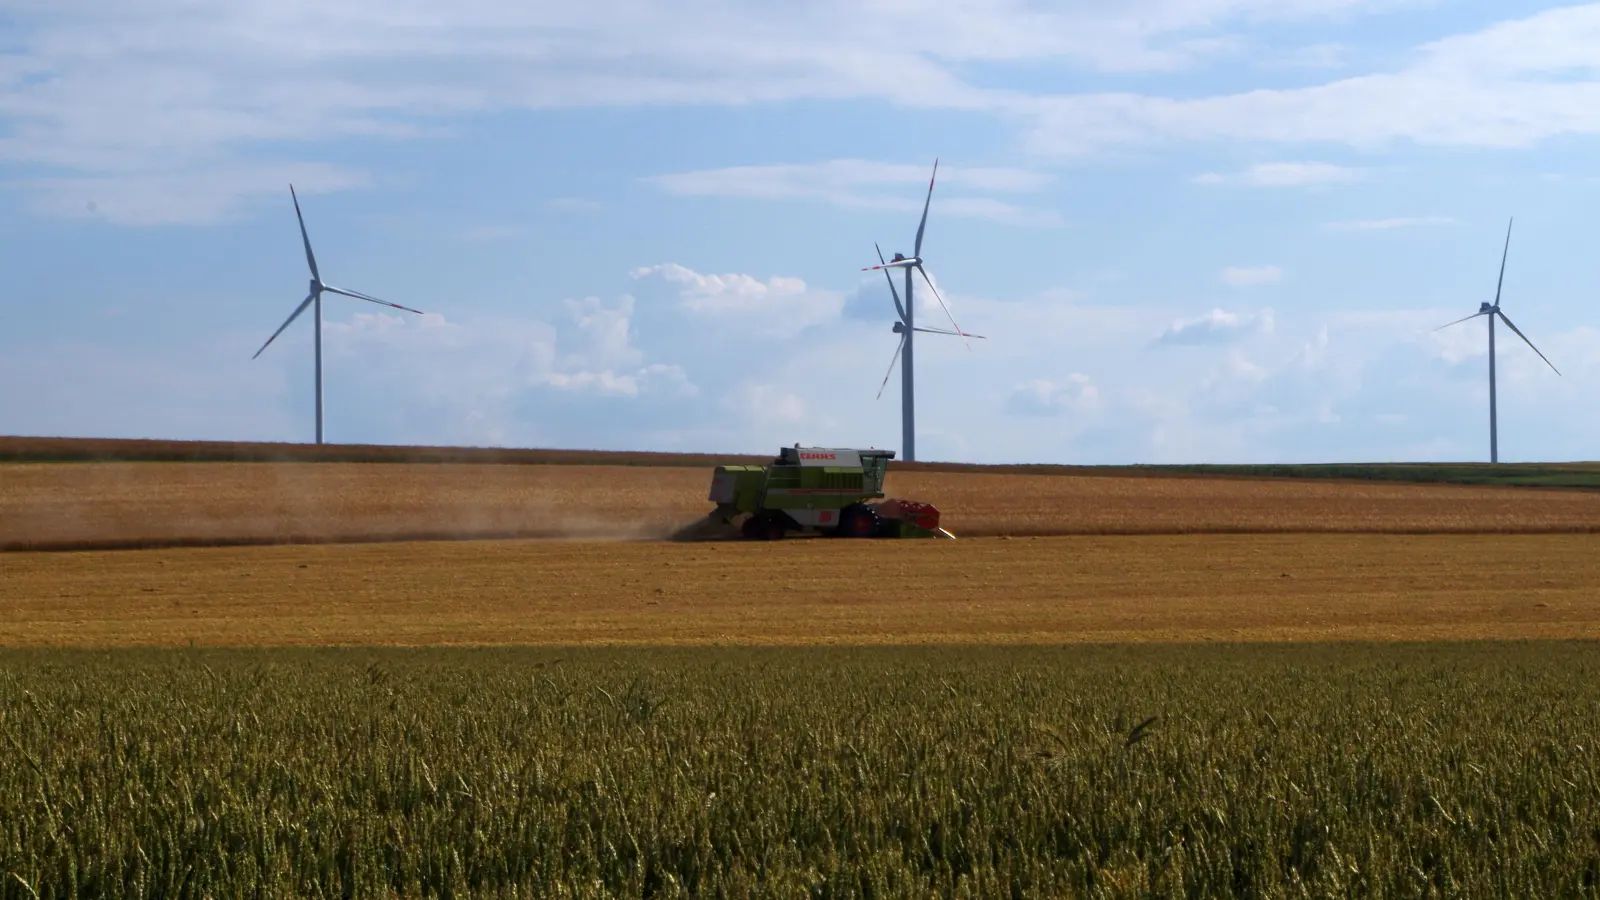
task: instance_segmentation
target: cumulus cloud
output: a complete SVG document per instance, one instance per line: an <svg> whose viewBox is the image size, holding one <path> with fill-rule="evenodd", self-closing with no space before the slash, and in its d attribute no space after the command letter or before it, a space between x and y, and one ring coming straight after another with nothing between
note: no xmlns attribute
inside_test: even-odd
<svg viewBox="0 0 1600 900"><path fill-rule="evenodd" d="M1253 315L1230 312L1218 308L1196 318L1174 321L1155 341L1163 345L1199 345L1232 343L1253 334L1271 334L1274 327L1274 316L1272 310L1265 310Z"/></svg>
<svg viewBox="0 0 1600 900"><path fill-rule="evenodd" d="M791 392L770 384L758 383L745 383L725 397L723 407L739 415L767 423L796 424L804 421L807 413L807 406L803 399Z"/></svg>
<svg viewBox="0 0 1600 900"><path fill-rule="evenodd" d="M765 281L746 274L702 274L675 263L635 268L629 275L634 279L658 278L679 287L679 307L697 315L722 321L733 320L744 328L767 335L791 335L809 326L839 319L846 300L842 292L810 288L803 279L785 276L771 276Z"/></svg>
<svg viewBox="0 0 1600 900"><path fill-rule="evenodd" d="M1225 284L1236 287L1248 287L1272 283L1281 280L1283 273L1279 267L1271 265L1261 266L1230 266L1222 270L1219 277Z"/></svg>
<svg viewBox="0 0 1600 900"><path fill-rule="evenodd" d="M652 364L629 372L619 373L609 369L597 371L584 370L551 372L544 376L543 383L562 390L611 396L637 397L642 394L671 393L686 396L694 396L699 391L688 380L682 368L676 365Z"/></svg>
<svg viewBox="0 0 1600 900"><path fill-rule="evenodd" d="M609 304L596 297L564 299L553 324L534 320L512 321L453 322L436 313L418 317L383 312L351 314L347 319L334 319L323 325L328 356L375 359L380 347L387 362L408 369L425 362L455 370L444 379L426 378L416 371L398 377L418 385L419 393L463 389L462 374L480 391L503 394L507 384L522 390L551 389L569 393L619 397L660 396L693 396L697 391L680 365L646 361L644 352L634 344L632 332L633 297L625 296ZM492 380L488 374L495 365L503 374Z"/></svg>
<svg viewBox="0 0 1600 900"><path fill-rule="evenodd" d="M1282 162L1255 165L1241 172L1225 174L1205 172L1192 180L1198 184L1212 186L1278 187L1303 187L1353 183L1362 180L1366 173L1363 169L1318 162Z"/></svg>
<svg viewBox="0 0 1600 900"><path fill-rule="evenodd" d="M1070 412L1088 412L1098 408L1100 401L1099 390L1088 375L1075 372L1058 381L1039 379L1015 386L1006 403L1006 411L1015 415L1034 416L1057 415Z"/></svg>

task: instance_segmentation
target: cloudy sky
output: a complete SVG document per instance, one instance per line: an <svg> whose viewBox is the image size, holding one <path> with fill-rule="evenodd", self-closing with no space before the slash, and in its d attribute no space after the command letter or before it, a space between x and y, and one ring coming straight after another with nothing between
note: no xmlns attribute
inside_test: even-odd
<svg viewBox="0 0 1600 900"><path fill-rule="evenodd" d="M9 434L305 441L313 437L311 319L301 318L255 361L250 356L305 296L307 276L287 184L299 191L325 280L426 311L421 317L334 296L324 305L328 441L768 452L785 443L900 448L898 375L875 401L898 338L872 244L909 253L931 164L941 161L923 256L959 324L987 341L925 336L916 345L920 459L1099 463L1487 459L1487 335L1483 319L1433 332L1492 298L1508 217L1515 215L1503 307L1562 373L1499 329L1502 460L1600 458L1600 228L1600 6L1478 0L971 0L945 3L554 0L0 0L0 432ZM918 322L949 326L924 290Z"/></svg>

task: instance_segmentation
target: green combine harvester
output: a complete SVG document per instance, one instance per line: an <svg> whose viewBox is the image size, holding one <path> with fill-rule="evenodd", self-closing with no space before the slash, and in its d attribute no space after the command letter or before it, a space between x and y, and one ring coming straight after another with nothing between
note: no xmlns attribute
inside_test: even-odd
<svg viewBox="0 0 1600 900"><path fill-rule="evenodd" d="M708 499L717 505L699 529L689 530L702 536L719 527L726 529L742 516L739 535L750 540L780 540L791 532L860 538L955 538L939 524L939 512L933 505L904 500L885 500L883 485L893 451L814 448L796 446L782 448L769 466L721 465L714 470Z"/></svg>

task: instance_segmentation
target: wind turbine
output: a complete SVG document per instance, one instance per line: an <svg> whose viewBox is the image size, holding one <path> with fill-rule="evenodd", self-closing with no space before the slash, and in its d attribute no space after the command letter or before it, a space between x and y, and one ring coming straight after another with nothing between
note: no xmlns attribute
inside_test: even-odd
<svg viewBox="0 0 1600 900"><path fill-rule="evenodd" d="M891 261L885 261L880 248L875 244L880 265L865 267L862 271L882 270L889 285L899 317L891 329L902 336L877 396L880 398L899 358L903 355L902 376L902 458L906 461L915 461L914 396L913 373L913 335L918 332L960 336L970 352L971 346L968 337L983 339L982 335L974 335L962 331L926 273L921 256L921 250L938 164L936 158L921 220L917 229L912 256L908 258L897 252ZM950 319L955 331L914 326L913 271L919 273ZM905 301L902 305L888 269L901 268L905 273Z"/></svg>
<svg viewBox="0 0 1600 900"><path fill-rule="evenodd" d="M1513 219L1509 221L1494 304L1483 302L1478 312L1440 327L1436 331L1481 316L1488 316L1488 348L1491 463L1498 463L1496 388L1495 317L1497 316L1559 375L1559 371L1554 366L1511 321L1499 308Z"/></svg>
<svg viewBox="0 0 1600 900"><path fill-rule="evenodd" d="M327 285L321 279L295 192L291 183L290 188L311 275L308 295L294 311L251 358L256 359L308 306L315 306L314 314L316 421L316 444L323 444L322 316L322 294L326 292L362 300L418 314L420 311L361 293Z"/></svg>

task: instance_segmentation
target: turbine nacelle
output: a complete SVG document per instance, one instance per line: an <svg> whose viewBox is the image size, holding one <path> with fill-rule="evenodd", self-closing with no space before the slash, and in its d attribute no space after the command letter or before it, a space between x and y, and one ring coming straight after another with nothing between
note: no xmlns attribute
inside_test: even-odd
<svg viewBox="0 0 1600 900"><path fill-rule="evenodd" d="M875 266L864 267L861 271L874 271L895 268L921 268L923 260L917 257L908 258L897 253L891 261Z"/></svg>
<svg viewBox="0 0 1600 900"><path fill-rule="evenodd" d="M1496 405L1494 324L1496 316L1519 338L1526 344L1559 376L1560 372L1509 318L1500 307L1512 222L1508 222L1508 226L1494 302L1481 302L1479 310L1475 313L1434 329L1436 331L1483 316L1488 316L1489 361L1490 463L1498 463L1498 451Z"/></svg>
<svg viewBox="0 0 1600 900"><path fill-rule="evenodd" d="M918 326L913 326L910 330L914 332L947 335L967 338L986 339L985 336L964 332ZM903 334L908 330L903 322L895 321L891 327L891 332L898 334Z"/></svg>
<svg viewBox="0 0 1600 900"><path fill-rule="evenodd" d="M877 396L880 400L902 352L907 352L908 364L903 373L905 392L902 397L905 460L914 460L914 428L912 423L910 354L909 345L913 333L918 332L961 337L970 352L971 346L967 338L983 336L968 334L960 329L926 271L920 254L937 170L936 159L920 223L916 234L914 250L911 256L896 252L891 260L885 260L880 247L875 245L880 265L863 267L862 271L883 271L898 315L898 320L893 323L891 330L900 337ZM911 308L912 275L913 268L920 275L950 320L954 331L912 326L915 309ZM888 269L903 269L907 271L906 287L908 294L903 304Z"/></svg>
<svg viewBox="0 0 1600 900"><path fill-rule="evenodd" d="M299 316L325 293L332 293L422 315L420 311L358 292L330 286L322 282L298 201L291 184L291 193L302 238L306 259L311 275L308 285L308 294L291 314L255 353L252 359L256 358ZM322 443L322 377L319 303L316 314L318 318L317 341L315 349L316 359L316 437L318 445Z"/></svg>

